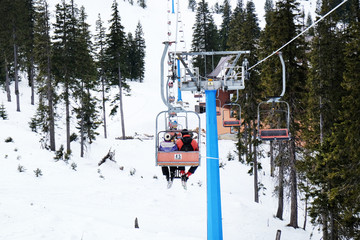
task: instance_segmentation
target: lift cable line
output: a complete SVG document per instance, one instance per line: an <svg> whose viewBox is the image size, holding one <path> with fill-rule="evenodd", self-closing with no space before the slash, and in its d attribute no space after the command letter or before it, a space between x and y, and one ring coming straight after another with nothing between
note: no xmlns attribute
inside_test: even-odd
<svg viewBox="0 0 360 240"><path fill-rule="evenodd" d="M315 22L288 42L275 51L271 54L254 65L248 68L248 70L250 70L268 59L269 58L276 54L276 53L280 51L295 40L299 37L305 33L310 29L312 28L329 15L341 6L349 0L344 0L344 1L340 3L334 8L326 14L320 18Z"/></svg>

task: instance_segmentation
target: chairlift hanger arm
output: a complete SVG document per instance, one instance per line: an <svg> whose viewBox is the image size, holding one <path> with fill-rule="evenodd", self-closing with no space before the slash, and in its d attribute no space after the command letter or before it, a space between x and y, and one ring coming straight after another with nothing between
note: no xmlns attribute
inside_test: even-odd
<svg viewBox="0 0 360 240"><path fill-rule="evenodd" d="M182 56L177 55L179 60L180 60L183 65L184 66L186 71L190 76L193 80L195 77L194 75L190 70L187 63L185 62ZM178 77L180 77L179 75Z"/></svg>
<svg viewBox="0 0 360 240"><path fill-rule="evenodd" d="M240 51L236 56L234 60L231 65L230 70L227 72L226 77L227 78L231 75L233 70L237 63L237 62L241 55Z"/></svg>
<svg viewBox="0 0 360 240"><path fill-rule="evenodd" d="M168 50L168 48L171 43L172 42L165 41L167 42L164 42L165 45L163 53L161 59L160 68L161 77L160 82L161 82L160 86L161 96L163 103L169 108L171 108L172 107L165 98L164 93L164 81L165 83L164 74L164 63L166 54Z"/></svg>

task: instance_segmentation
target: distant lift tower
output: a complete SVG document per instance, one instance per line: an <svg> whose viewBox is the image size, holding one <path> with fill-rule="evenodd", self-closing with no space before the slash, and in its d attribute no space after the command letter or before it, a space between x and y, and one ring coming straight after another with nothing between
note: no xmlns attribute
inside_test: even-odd
<svg viewBox="0 0 360 240"><path fill-rule="evenodd" d="M237 90L245 88L244 80L246 76L247 66L247 59L244 60L242 66L238 66L237 63L242 54L249 54L251 51L227 51L205 52L169 52L169 57L179 59L182 65L181 74L176 77L180 78L180 91L200 91L204 90L206 95L206 140L207 182L207 240L223 240L220 187L219 160L217 124L216 101L216 91L220 88L224 90ZM221 56L220 61L210 74L202 77L199 73L199 69L192 65L193 58L198 56L202 57L211 56ZM165 46L161 64L161 81L165 83L163 71L164 59L170 42L164 42Z"/></svg>

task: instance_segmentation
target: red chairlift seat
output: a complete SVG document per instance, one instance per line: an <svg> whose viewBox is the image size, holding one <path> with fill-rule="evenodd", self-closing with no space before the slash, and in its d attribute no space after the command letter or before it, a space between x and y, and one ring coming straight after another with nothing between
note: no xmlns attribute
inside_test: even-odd
<svg viewBox="0 0 360 240"><path fill-rule="evenodd" d="M223 121L223 126L226 127L240 127L241 125L241 121L239 120L226 120L228 121Z"/></svg>
<svg viewBox="0 0 360 240"><path fill-rule="evenodd" d="M288 129L284 128L286 129L260 129L259 131L259 135L261 140L270 140L268 141L275 140L290 140L289 132Z"/></svg>

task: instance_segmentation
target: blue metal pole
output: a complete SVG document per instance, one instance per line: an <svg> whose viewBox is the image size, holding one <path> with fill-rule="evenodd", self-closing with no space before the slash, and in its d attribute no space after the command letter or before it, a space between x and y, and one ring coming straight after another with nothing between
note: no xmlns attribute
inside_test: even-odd
<svg viewBox="0 0 360 240"><path fill-rule="evenodd" d="M172 13L174 13L174 0L172 0Z"/></svg>
<svg viewBox="0 0 360 240"><path fill-rule="evenodd" d="M206 98L206 136L207 170L207 240L223 240L222 226L221 205L220 184L219 163L218 140L217 124L216 105L216 90L205 90Z"/></svg>
<svg viewBox="0 0 360 240"><path fill-rule="evenodd" d="M178 73L178 85L180 86L180 61L178 58L177 62L178 68L177 67ZM180 88L179 86L178 88L178 100L176 101L181 102L182 102L182 97Z"/></svg>

